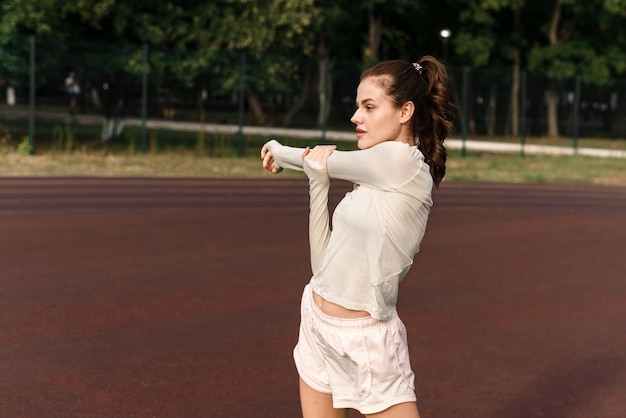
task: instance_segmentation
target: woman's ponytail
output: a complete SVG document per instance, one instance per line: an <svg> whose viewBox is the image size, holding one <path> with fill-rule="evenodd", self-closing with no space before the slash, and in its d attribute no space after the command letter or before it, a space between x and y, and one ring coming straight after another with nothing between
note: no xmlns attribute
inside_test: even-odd
<svg viewBox="0 0 626 418"><path fill-rule="evenodd" d="M423 76L428 85L422 102L423 106L418 112L418 116L415 120L415 131L419 139L418 147L425 157L425 161L430 165L430 171L435 185L438 186L445 174L446 169L445 165L447 154L444 144L444 140L453 130L453 121L454 115L452 111L448 93L448 78L447 71L444 65L432 56L424 56L419 62Z"/></svg>

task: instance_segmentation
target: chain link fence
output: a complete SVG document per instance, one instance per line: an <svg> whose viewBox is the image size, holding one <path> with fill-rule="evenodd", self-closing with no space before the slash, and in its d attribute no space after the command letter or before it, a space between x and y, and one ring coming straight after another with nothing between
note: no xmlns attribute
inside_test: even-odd
<svg viewBox="0 0 626 418"><path fill-rule="evenodd" d="M154 130L187 130L197 132L189 145L197 148L200 140L209 148L216 137L202 135L223 131L236 135L232 142L241 156L246 145L244 127L256 126L308 130L316 141L324 140L328 131L352 133L353 127L349 120L354 110L354 98L363 63L335 59L323 60L304 57L260 55L244 53L166 50L152 49L141 45L83 42L59 43L50 38L16 37L3 42L0 58L0 140L4 143L29 141L31 147L72 140L71 146L86 142L122 143L143 151L152 144ZM516 75L510 68L500 69L451 68L451 98L457 110L456 128L459 136L472 139L547 137L557 134L563 137L626 138L626 80L613 80L603 85L583 83L580 77L558 81L522 70ZM178 135L170 134L170 141L185 142Z"/></svg>

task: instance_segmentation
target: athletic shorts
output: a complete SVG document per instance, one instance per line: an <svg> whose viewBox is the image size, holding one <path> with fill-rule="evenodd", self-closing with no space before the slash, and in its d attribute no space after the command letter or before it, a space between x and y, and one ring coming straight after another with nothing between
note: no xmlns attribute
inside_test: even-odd
<svg viewBox="0 0 626 418"><path fill-rule="evenodd" d="M332 395L334 408L353 408L364 414L372 414L380 412L394 405L406 402L415 402L414 375L410 365L405 326L397 315L388 320L383 321L368 317L353 319L337 318L324 314L314 302L311 288L308 284L304 290L301 305L301 321L298 342L294 350L294 358L298 372L303 381L316 391Z"/></svg>

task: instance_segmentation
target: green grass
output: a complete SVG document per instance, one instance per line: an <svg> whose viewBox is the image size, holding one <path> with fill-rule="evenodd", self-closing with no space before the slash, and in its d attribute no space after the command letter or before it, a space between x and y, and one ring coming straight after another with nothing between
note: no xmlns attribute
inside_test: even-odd
<svg viewBox="0 0 626 418"><path fill-rule="evenodd" d="M104 143L98 138L100 131L96 126L50 122L39 122L34 156L28 154L28 138L18 135L9 126L0 124L0 176L190 176L271 177L260 168L259 149L270 137L246 136L240 144L234 134L203 134L195 132L179 132L164 130L150 130L142 148L139 129L131 127L125 128L122 137L111 143ZM468 151L464 158L459 151L451 150L448 159L446 180L469 181L555 183L581 183L626 186L626 159L568 156L503 154ZM580 139L579 147L593 146L599 148L626 149L626 140ZM534 138L526 142L548 145L572 146L571 141ZM282 144L302 147L316 144L315 140L280 138ZM341 142L338 149L354 149L355 143ZM303 176L303 174L285 171L281 176ZM493 138L502 141L513 142L513 138ZM238 157L240 147L242 158Z"/></svg>
<svg viewBox="0 0 626 418"><path fill-rule="evenodd" d="M68 176L210 176L253 177L266 175L260 167L260 159L230 157L216 158L199 156L189 152L127 155L109 153L105 154L76 152L70 153L55 152L42 155L23 155L16 152L1 155L0 175L9 176L37 176L41 175Z"/></svg>
<svg viewBox="0 0 626 418"><path fill-rule="evenodd" d="M580 156L564 156L530 155L523 157L517 155L503 154L469 153L464 159L459 153L453 152L448 159L446 179L451 180L476 181L551 183L578 183L626 186L626 160L614 158L603 158Z"/></svg>
<svg viewBox="0 0 626 418"><path fill-rule="evenodd" d="M272 177L261 169L260 158L249 150L242 159L235 156L213 157L201 155L192 151L133 153L92 152L78 151L53 151L39 155L24 155L16 151L0 153L0 176L33 176L37 175L72 176L200 176L223 177ZM525 156L501 154L470 153L465 157L453 150L448 157L446 180L469 181L553 183L581 183L626 186L626 160L577 156ZM281 176L303 176L302 173L286 171Z"/></svg>

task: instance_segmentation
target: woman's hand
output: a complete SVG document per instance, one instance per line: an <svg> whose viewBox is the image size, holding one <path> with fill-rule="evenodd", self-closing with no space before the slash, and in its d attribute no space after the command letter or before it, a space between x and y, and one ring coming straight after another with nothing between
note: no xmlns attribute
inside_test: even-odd
<svg viewBox="0 0 626 418"><path fill-rule="evenodd" d="M279 167L275 164L273 156L266 142L263 146L261 150L261 154L262 164L263 168L270 172L275 174L280 173L283 169Z"/></svg>
<svg viewBox="0 0 626 418"><path fill-rule="evenodd" d="M312 161L326 162L329 157L334 151L336 149L336 145L317 145L312 150L307 146L302 155L303 167L305 158Z"/></svg>

